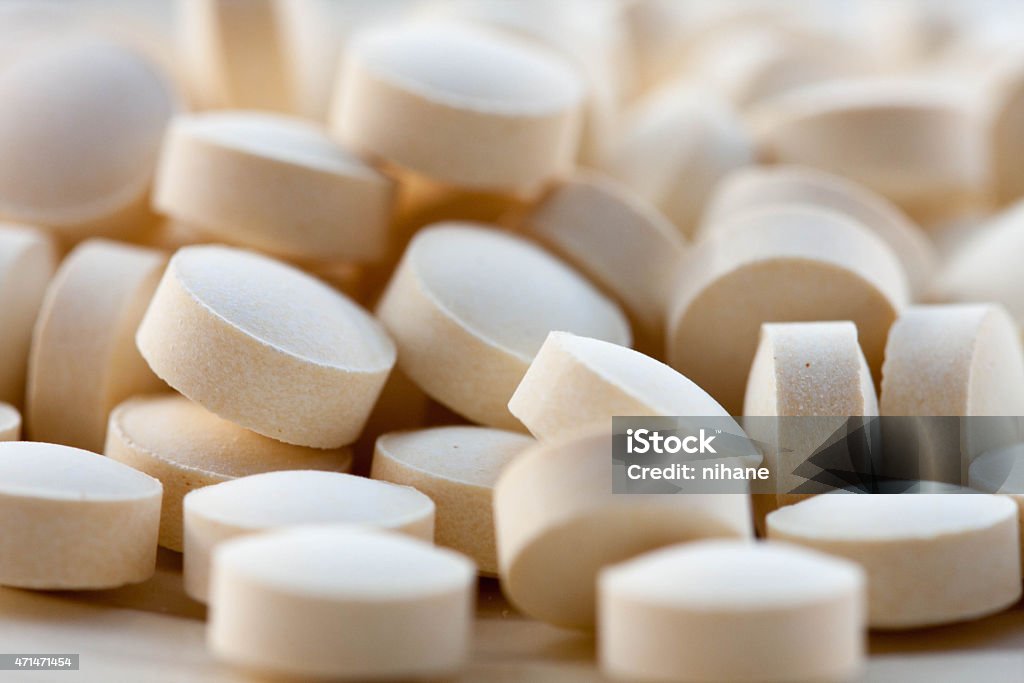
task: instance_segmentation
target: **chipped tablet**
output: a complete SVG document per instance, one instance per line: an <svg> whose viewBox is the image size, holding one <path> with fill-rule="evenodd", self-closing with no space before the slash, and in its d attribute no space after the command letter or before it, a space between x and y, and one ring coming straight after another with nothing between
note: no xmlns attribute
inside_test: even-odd
<svg viewBox="0 0 1024 683"><path fill-rule="evenodd" d="M182 498L192 490L240 477L271 471L300 469L345 472L351 467L352 456L349 448L326 450L291 445L259 435L220 418L182 396L168 394L133 398L121 404L112 412L104 453L108 457L151 475L161 481L164 487L163 508L160 524L160 545L179 552L183 549Z"/></svg>
<svg viewBox="0 0 1024 683"><path fill-rule="evenodd" d="M154 574L162 487L159 481L127 466L91 452L60 445L17 441L0 443L0 585L33 589L56 590L106 589L143 581Z"/></svg>
<svg viewBox="0 0 1024 683"><path fill-rule="evenodd" d="M468 659L477 575L473 563L460 554L400 534L323 527L280 531L234 539L217 548L214 557L207 644L215 657L248 670L274 675L352 680L429 678L438 679L456 675Z"/></svg>
<svg viewBox="0 0 1024 683"><path fill-rule="evenodd" d="M371 478L412 487L428 495L437 504L436 543L463 553L473 559L482 575L497 575L497 567L493 515L493 490L501 471L535 440L520 433L475 426L444 426L425 429L384 434L377 439L371 471Z"/></svg>
<svg viewBox="0 0 1024 683"><path fill-rule="evenodd" d="M817 496L773 512L767 516L768 539L788 541L860 563L868 577L868 621L871 628L898 629L925 627L974 619L1002 610L1016 603L1022 594L1016 505L1005 497L981 494L929 493L895 495L864 495L836 493Z"/></svg>
<svg viewBox="0 0 1024 683"><path fill-rule="evenodd" d="M356 441L395 361L395 347L386 333L368 312L321 281L279 261L247 250L214 245L185 247L172 258L138 330L137 347L155 373L181 393L224 418L259 433L289 443L320 448L336 448Z"/></svg>
<svg viewBox="0 0 1024 683"><path fill-rule="evenodd" d="M866 583L864 572L854 563L780 542L748 543L713 540L663 548L603 570L599 579L600 622L599 659L603 670L614 679L630 681L850 681L865 667Z"/></svg>
<svg viewBox="0 0 1024 683"><path fill-rule="evenodd" d="M308 470L289 470L254 474L193 490L185 494L183 506L184 532L184 588L191 597L202 602L208 601L211 554L219 544L236 537L280 528L305 525L355 525L401 532L432 543L434 539L435 506L430 497L409 486L400 486L339 472ZM293 457L288 465L301 467L302 463ZM317 456L309 454L311 462Z"/></svg>
<svg viewBox="0 0 1024 683"><path fill-rule="evenodd" d="M618 306L568 266L526 240L480 224L464 223L441 223L420 231L410 244L379 303L377 313L399 348L399 367L430 396L470 420L488 426L520 430L521 426L508 410L507 403L550 330L564 330L627 345L631 342L630 324Z"/></svg>

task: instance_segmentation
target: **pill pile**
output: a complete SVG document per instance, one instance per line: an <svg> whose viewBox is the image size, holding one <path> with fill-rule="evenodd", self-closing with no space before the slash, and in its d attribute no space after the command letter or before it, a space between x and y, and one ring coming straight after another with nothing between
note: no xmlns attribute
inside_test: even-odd
<svg viewBox="0 0 1024 683"><path fill-rule="evenodd" d="M181 556L180 589L206 609L208 654L241 673L309 679L415 679L459 676L474 656L477 590L494 583L522 618L597 636L592 666L622 681L848 681L865 669L869 631L911 629L982 619L1020 601L1024 560L1024 434L1015 420L996 431L965 427L953 471L920 471L907 496L800 493L799 462L850 417L1024 416L1024 58L1020 7L988 12L970 3L638 0L157 0L135 3L0 2L0 588L91 592L150 581L159 556ZM764 472L772 486L701 494L680 476L671 489L613 494L613 416L710 418L764 447L763 458L717 450L708 472ZM811 424L755 419L820 417ZM940 483L959 476L972 490Z"/></svg>

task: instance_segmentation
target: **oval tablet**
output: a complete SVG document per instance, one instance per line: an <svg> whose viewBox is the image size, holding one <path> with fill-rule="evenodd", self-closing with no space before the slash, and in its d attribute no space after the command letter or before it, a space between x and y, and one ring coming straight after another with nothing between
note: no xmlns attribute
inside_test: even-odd
<svg viewBox="0 0 1024 683"><path fill-rule="evenodd" d="M604 570L600 576L600 659L603 670L613 678L629 681L852 681L865 665L866 589L864 571L852 563L785 544L706 541L658 550Z"/></svg>
<svg viewBox="0 0 1024 683"><path fill-rule="evenodd" d="M182 396L168 394L133 398L116 407L110 416L110 426L104 451L105 455L159 479L164 485L163 509L160 526L160 545L176 551L182 551L182 500L189 491L236 478L270 471L302 469L344 472L351 468L352 458L350 449L323 450L291 445L262 436L220 418Z"/></svg>
<svg viewBox="0 0 1024 683"><path fill-rule="evenodd" d="M857 325L860 343L874 376L878 377L887 330L907 299L906 281L898 260L879 237L840 214L799 207L777 207L737 217L730 226L692 250L680 279L669 324L668 363L706 390L734 415L742 409L744 390L763 322L850 320Z"/></svg>
<svg viewBox="0 0 1024 683"><path fill-rule="evenodd" d="M0 217L46 226L71 240L94 234L129 233L149 220L147 193L155 167L165 126L178 107L177 97L164 75L151 63L132 50L103 38L81 36L59 41L42 41L37 48L27 50L0 71L0 101L6 103L0 112L0 149L6 150L0 161Z"/></svg>
<svg viewBox="0 0 1024 683"><path fill-rule="evenodd" d="M181 249L173 256L138 330L137 347L155 373L180 392L220 416L266 436L293 444L322 448L336 448L356 440L394 364L395 348L385 332L367 312L327 285L297 269L250 251L220 246L194 246Z"/></svg>
<svg viewBox="0 0 1024 683"><path fill-rule="evenodd" d="M394 183L360 158L333 142L320 127L301 119L257 112L233 111L178 116L169 129L155 184L154 206L162 212L222 239L292 258L376 261L388 254L388 224L394 196Z"/></svg>
<svg viewBox="0 0 1024 683"><path fill-rule="evenodd" d="M556 186L529 210L522 223L526 232L550 248L618 300L636 323L638 335L656 349L662 346L666 312L671 295L673 282L684 255L685 244L672 224L659 212L625 187L596 173L582 172Z"/></svg>
<svg viewBox="0 0 1024 683"><path fill-rule="evenodd" d="M0 223L0 328L3 340L3 351L0 355L0 400L16 406L24 406L27 373L33 327L37 319L47 286L55 270L57 257L55 243L42 232L30 227Z"/></svg>
<svg viewBox="0 0 1024 683"><path fill-rule="evenodd" d="M26 426L29 439L66 444L97 452L102 450L110 411L120 402L135 394L160 391L167 388L151 371L135 347L134 336L167 262L166 254L158 251L101 239L91 239L77 246L63 261L48 289L35 327L29 365L26 405Z"/></svg>
<svg viewBox="0 0 1024 683"><path fill-rule="evenodd" d="M160 482L131 468L90 452L53 444L22 442L0 443L0 585L34 589L55 590L105 589L145 581L154 573L162 488Z"/></svg>
<svg viewBox="0 0 1024 683"><path fill-rule="evenodd" d="M6 403L0 403L0 441L16 441L20 439L22 422L20 414L16 408Z"/></svg>
<svg viewBox="0 0 1024 683"><path fill-rule="evenodd" d="M631 338L628 322L617 306L571 269L528 241L476 224L442 222L419 232L410 244L378 305L378 315L399 346L400 368L430 396L474 422L501 428L522 429L508 410L507 403L550 330L558 329L629 345Z"/></svg>
<svg viewBox="0 0 1024 683"><path fill-rule="evenodd" d="M563 332L551 331L509 402L509 410L539 439L550 439L585 426L603 426L610 429L612 416L694 416L707 417L728 416L727 412L710 396L694 383L668 366L639 352L616 344Z"/></svg>
<svg viewBox="0 0 1024 683"><path fill-rule="evenodd" d="M251 536L227 542L215 551L207 642L215 657L250 670L279 675L350 680L428 678L443 678L456 674L468 658L476 582L475 566L463 556L402 535L338 528L306 528Z"/></svg>
<svg viewBox="0 0 1024 683"><path fill-rule="evenodd" d="M765 152L773 161L805 165L832 172L872 188L915 216L932 218L948 215L977 201L986 181L986 172L982 128L966 98L957 88L927 83L869 80L865 81L840 81L802 87L765 103L757 118L758 138Z"/></svg>
<svg viewBox="0 0 1024 683"><path fill-rule="evenodd" d="M413 487L429 496L437 505L436 543L466 554L473 560L482 574L497 575L493 514L493 489L503 468L535 441L519 433L474 426L452 426L385 434L377 438L371 473L372 478Z"/></svg>
<svg viewBox="0 0 1024 683"><path fill-rule="evenodd" d="M747 211L778 205L805 204L835 211L848 216L874 232L888 244L902 264L914 293L922 295L930 284L938 264L936 249L925 234L902 213L900 209L883 197L856 183L840 176L806 167L782 165L744 168L733 173L719 184L705 211L697 239L703 239L713 234L715 228L727 224L730 219Z"/></svg>
<svg viewBox="0 0 1024 683"><path fill-rule="evenodd" d="M402 532L429 542L434 540L435 505L427 495L408 486L399 486L338 472L295 470L255 474L193 490L184 497L184 586L187 593L196 600L207 602L211 554L220 543L239 536L290 526L307 525L349 524Z"/></svg>
<svg viewBox="0 0 1024 683"><path fill-rule="evenodd" d="M494 509L500 574L503 590L514 605L528 615L566 628L593 629L595 621L597 575L602 568L664 545L713 537L748 538L752 536L749 495L736 493L696 494L612 494L611 432L597 431L538 444L525 451L504 469L495 489Z"/></svg>
<svg viewBox="0 0 1024 683"><path fill-rule="evenodd" d="M546 180L571 168L578 142L583 83L571 65L553 52L536 49L523 42L466 26L431 22L369 30L356 37L347 50L332 118L332 130L345 143L445 183L470 187L531 193Z"/></svg>
<svg viewBox="0 0 1024 683"><path fill-rule="evenodd" d="M853 560L863 567L868 577L869 623L872 628L896 629L922 627L967 620L991 614L1015 604L1021 595L1021 570L1018 543L1017 509L1014 503L1004 497L988 495L928 494L880 495L825 494L773 512L767 516L768 538L787 541Z"/></svg>

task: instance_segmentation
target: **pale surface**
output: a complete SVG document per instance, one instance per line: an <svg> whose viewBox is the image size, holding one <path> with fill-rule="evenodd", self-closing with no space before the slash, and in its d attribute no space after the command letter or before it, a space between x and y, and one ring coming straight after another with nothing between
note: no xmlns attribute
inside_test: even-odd
<svg viewBox="0 0 1024 683"><path fill-rule="evenodd" d="M6 403L0 403L0 441L19 441L22 422L20 414L16 408Z"/></svg>

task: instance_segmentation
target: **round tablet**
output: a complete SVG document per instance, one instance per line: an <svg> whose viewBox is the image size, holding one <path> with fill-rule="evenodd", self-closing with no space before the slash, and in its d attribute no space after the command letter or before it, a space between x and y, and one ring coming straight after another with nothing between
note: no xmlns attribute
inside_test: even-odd
<svg viewBox="0 0 1024 683"><path fill-rule="evenodd" d="M16 406L24 405L26 380L32 332L48 284L56 267L56 249L54 243L42 232L29 227L0 223L0 330L3 330L4 349L0 356L0 400Z"/></svg>
<svg viewBox="0 0 1024 683"><path fill-rule="evenodd" d="M691 253L680 279L669 324L668 363L706 390L734 415L742 410L744 391L763 322L850 320L857 325L860 343L874 376L878 377L887 330L907 299L905 277L896 257L881 239L852 220L831 212L794 206L771 208L738 216L731 225L698 246Z"/></svg>
<svg viewBox="0 0 1024 683"><path fill-rule="evenodd" d="M865 573L855 564L786 544L705 541L658 550L604 570L599 578L600 620L599 657L603 671L615 679L632 681L852 681L865 665Z"/></svg>
<svg viewBox="0 0 1024 683"><path fill-rule="evenodd" d="M22 422L20 413L15 407L5 403L0 403L0 441L16 441L20 439Z"/></svg>
<svg viewBox="0 0 1024 683"><path fill-rule="evenodd" d="M154 572L161 497L160 482L129 467L90 452L60 445L25 442L0 442L0 585L31 589L62 590L106 589L147 580Z"/></svg>
<svg viewBox="0 0 1024 683"><path fill-rule="evenodd" d="M1024 173L1021 169L1019 161L1024 154L1024 89L1024 56L1017 55L1009 64L1000 65L988 106L992 119L987 131L988 149L992 159L995 197L1000 204L1007 204L1024 197Z"/></svg>
<svg viewBox="0 0 1024 683"><path fill-rule="evenodd" d="M752 536L749 494L719 493L706 495L672 494L612 494L611 432L602 430L537 444L514 459L502 473L495 489L494 511L500 575L504 592L515 606L529 616L568 628L593 629L595 621L597 575L602 568L656 548L680 542L712 537L747 538Z"/></svg>
<svg viewBox="0 0 1024 683"><path fill-rule="evenodd" d="M261 436L220 418L185 398L177 395L166 395L133 398L116 407L110 416L110 422L104 454L159 479L164 485L163 509L160 522L160 545L179 552L183 549L182 500L189 491L237 478L270 471L299 469L344 472L351 468L352 458L350 449L323 450L291 445Z"/></svg>
<svg viewBox="0 0 1024 683"><path fill-rule="evenodd" d="M473 560L482 574L497 575L497 568L493 516L493 489L503 468L532 443L533 439L519 433L474 426L453 426L384 434L377 439L370 477L413 487L428 495L437 505L436 543L466 554Z"/></svg>
<svg viewBox="0 0 1024 683"><path fill-rule="evenodd" d="M807 165L836 173L879 192L913 215L924 217L945 216L977 201L986 181L985 156L980 124L963 94L955 88L929 83L869 80L865 81L839 81L802 87L765 103L756 118L759 138L767 156L778 162Z"/></svg>
<svg viewBox="0 0 1024 683"><path fill-rule="evenodd" d="M522 429L508 409L508 401L550 330L559 329L628 345L631 339L629 323L618 307L570 268L526 240L472 223L438 223L418 233L410 244L379 303L377 313L398 344L401 369L430 396L468 419L492 427Z"/></svg>
<svg viewBox="0 0 1024 683"><path fill-rule="evenodd" d="M388 254L388 226L394 192L393 182L366 162L333 142L319 126L301 119L265 113L236 111L181 115L170 126L155 183L154 205L159 211L222 239L292 258L376 261Z"/></svg>
<svg viewBox="0 0 1024 683"><path fill-rule="evenodd" d="M854 182L833 174L807 167L782 165L744 168L733 173L719 184L705 211L697 239L706 238L733 217L747 211L778 205L805 204L835 211L850 217L874 232L889 245L902 264L914 294L923 294L930 285L938 264L936 250L927 236L887 199Z"/></svg>
<svg viewBox="0 0 1024 683"><path fill-rule="evenodd" d="M167 262L166 255L158 251L95 238L82 243L65 258L48 289L35 327L29 365L26 404L26 426L29 439L65 444L97 452L102 450L110 411L120 402L133 394L159 391L167 388L150 370L135 347L134 335Z"/></svg>
<svg viewBox="0 0 1024 683"><path fill-rule="evenodd" d="M1021 569L1018 545L1017 507L1009 500L1001 496L941 494L879 495L826 494L774 511L766 517L769 539L788 541L855 561L865 569L868 579L868 618L871 628L899 629L929 626L974 619L1012 606L1021 597Z"/></svg>
<svg viewBox="0 0 1024 683"><path fill-rule="evenodd" d="M719 180L733 170L753 162L752 142L737 115L726 105L704 92L681 89L676 86L665 88L647 97L624 119L622 136L614 145L602 167L608 174L624 183L661 210L684 236L691 237L696 230L705 204Z"/></svg>
<svg viewBox="0 0 1024 683"><path fill-rule="evenodd" d="M293 267L249 251L221 246L194 246L181 249L173 256L138 330L137 346L155 373L180 392L220 416L266 436L293 444L322 448L336 448L356 440L395 362L395 347L378 323L363 309L327 285Z"/></svg>
<svg viewBox="0 0 1024 683"><path fill-rule="evenodd" d="M665 319L674 280L684 255L685 245L676 229L660 212L620 184L595 173L583 172L559 184L529 210L522 222L523 229L581 271L620 302L636 323L637 333L656 349L663 344Z"/></svg>
<svg viewBox="0 0 1024 683"><path fill-rule="evenodd" d="M570 170L578 142L583 83L570 64L555 54L511 38L455 24L430 22L408 24L372 30L360 34L347 50L332 118L332 129L343 142L443 182L463 186L531 193L550 177Z"/></svg>
<svg viewBox="0 0 1024 683"><path fill-rule="evenodd" d="M153 175L165 126L178 107L177 98L170 84L152 63L131 50L102 38L80 36L59 41L41 41L39 46L25 51L0 71L0 98L5 104L0 115L0 147L6 151L0 160L0 217L43 225L72 240L101 232L109 234L136 230L149 219L147 192Z"/></svg>
<svg viewBox="0 0 1024 683"><path fill-rule="evenodd" d="M224 544L215 551L207 643L216 657L246 669L280 675L351 680L429 678L443 678L456 674L468 659L477 573L471 561L456 553L401 535L341 528L305 528L244 537Z"/></svg>
<svg viewBox="0 0 1024 683"><path fill-rule="evenodd" d="M562 332L551 331L509 402L509 410L539 439L550 439L587 425L610 427L612 416L695 416L708 417L729 416L724 408L696 384L663 363L632 349L604 341Z"/></svg>
<svg viewBox="0 0 1024 683"><path fill-rule="evenodd" d="M308 470L290 470L251 475L190 491L184 498L184 586L187 593L196 600L207 603L211 554L220 543L239 536L283 527L305 525L350 524L397 531L430 542L434 540L435 505L427 495L407 486L398 486L344 473Z"/></svg>

